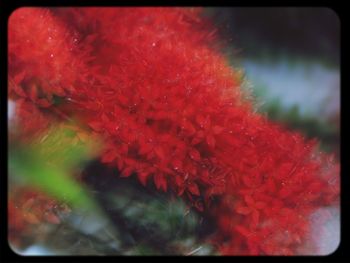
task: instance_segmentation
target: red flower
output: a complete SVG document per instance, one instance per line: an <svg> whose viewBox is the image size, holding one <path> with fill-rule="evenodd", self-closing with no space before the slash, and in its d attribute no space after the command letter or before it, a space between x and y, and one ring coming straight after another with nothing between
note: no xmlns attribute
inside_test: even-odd
<svg viewBox="0 0 350 263"><path fill-rule="evenodd" d="M244 198L246 204L245 205L241 204L238 204L235 209L236 209L236 212L243 215L251 215L252 217L252 222L251 226L254 227L258 225L259 221L260 212L258 211L263 209L266 207L266 203L260 201L256 201L249 195L245 195Z"/></svg>
<svg viewBox="0 0 350 263"><path fill-rule="evenodd" d="M194 146L195 145L203 141L205 141L209 146L214 148L216 143L216 141L215 136L218 135L223 132L224 128L220 126L217 125L213 126L211 124L210 117L208 116L204 117L201 115L197 115L197 116L196 120L201 129L195 133L194 137L191 142Z"/></svg>
<svg viewBox="0 0 350 263"><path fill-rule="evenodd" d="M30 132L45 130L52 121L67 117L76 119L86 131L103 139L104 151L101 156L101 161L119 169L123 178L136 174L143 186L151 176L157 189L165 191L171 190L183 196L194 206L214 216L218 223L218 240L224 240L225 244L219 247L224 254L297 254L310 228L305 219L314 211L320 207L339 203L339 166L335 161L315 152L317 145L305 141L301 135L287 131L252 111L252 103L242 96L239 73L228 65L225 57L220 54L217 48L215 31L210 22L200 16L200 9L172 8L91 8L57 9L21 8L14 12L9 21L9 84L11 98L18 101L19 131L30 138ZM214 206L209 206L214 196L219 199ZM205 203L198 201L202 196Z"/></svg>

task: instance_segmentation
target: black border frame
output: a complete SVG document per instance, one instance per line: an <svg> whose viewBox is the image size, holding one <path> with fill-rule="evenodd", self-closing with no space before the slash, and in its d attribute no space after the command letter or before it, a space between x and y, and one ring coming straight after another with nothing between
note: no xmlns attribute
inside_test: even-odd
<svg viewBox="0 0 350 263"><path fill-rule="evenodd" d="M2 229L0 237L0 262L19 262L17 261L36 262L75 261L80 260L91 262L95 262L105 261L109 262L126 259L137 260L157 259L169 261L176 260L206 259L221 262L239 261L250 262L255 262L261 260L266 260L272 262L288 261L335 262L350 262L349 252L347 252L349 235L344 234L349 232L349 217L346 209L350 204L347 190L349 186L349 171L347 165L345 144L347 140L347 136L348 132L345 119L348 114L345 91L348 78L345 69L345 64L347 52L347 41L345 40L346 18L345 7L335 6L334 1L319 1L318 5L314 5L307 1L300 2L287 0L282 2L274 0L267 1L263 5L257 1L228 1L218 0L205 4L203 2L179 1L174 2L156 1L150 2L130 0L126 2L100 0L102 1L71 1L67 0L55 1L45 1L41 0L31 1L26 1L21 0L11 3L0 1L0 24L1 32L0 53L2 57L1 62L0 78L2 85L0 98L1 122L2 129L1 133L4 144L1 148L1 170L2 168L1 176L0 191L1 195L0 199L2 203L0 206L1 214ZM325 256L222 256L204 256L196 257L174 256L162 256L158 257L148 256L43 256L21 256L12 251L8 243L7 236L7 188L8 165L7 161L8 147L7 112L7 78L7 21L9 16L15 9L25 6L48 6L52 7L87 6L205 6L226 7L230 6L247 7L252 6L257 7L324 7L332 9L337 15L341 24L341 51L340 55L341 93L340 103L341 109L341 128L340 135L345 134L345 136L341 136L340 158L341 160L341 238L340 243L336 251L329 255Z"/></svg>

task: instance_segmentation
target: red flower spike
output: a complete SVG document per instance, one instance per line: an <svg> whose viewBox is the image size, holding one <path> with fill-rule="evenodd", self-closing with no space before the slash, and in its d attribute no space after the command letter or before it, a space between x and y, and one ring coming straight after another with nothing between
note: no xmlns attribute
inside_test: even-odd
<svg viewBox="0 0 350 263"><path fill-rule="evenodd" d="M92 8L58 9L20 8L12 14L9 21L9 94L11 99L16 100L16 113L22 137L28 140L43 133L54 120L61 120L68 116L78 120L92 136L100 136L106 149L100 158L103 162L112 164L121 171L121 177L128 177L136 173L142 185L146 185L148 176L153 175L156 188L163 191L170 189L187 199L192 205L215 217L218 226L215 242L222 254L233 255L271 254L275 255L300 253L305 245L310 227L309 217L312 212L324 206L339 204L339 164L325 155L316 153L317 145L305 141L301 135L287 131L255 113L251 102L244 97L240 89L240 73L228 65L225 57L220 54L213 25L200 15L201 9L171 8ZM210 200L215 196L218 201L215 206L210 206ZM56 104L54 97L61 97L62 103ZM202 196L206 203L193 201ZM36 215L29 220L35 221Z"/></svg>

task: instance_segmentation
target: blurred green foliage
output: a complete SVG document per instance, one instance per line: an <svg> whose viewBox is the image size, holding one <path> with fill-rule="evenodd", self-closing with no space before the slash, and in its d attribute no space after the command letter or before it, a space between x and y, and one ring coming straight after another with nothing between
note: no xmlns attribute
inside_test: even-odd
<svg viewBox="0 0 350 263"><path fill-rule="evenodd" d="M70 215L63 215L56 211L61 223L47 227L43 227L48 223L43 222L31 232L21 233L25 246L17 249L23 249L32 245L40 245L50 250L50 253L61 255L176 255L195 254L214 254L213 249L210 245L204 244L204 237L208 227L201 223L202 217L187 207L183 200L168 193L159 193L152 184L149 188L143 187L134 176L128 179L120 178L116 168L107 167L94 159L98 150L98 145L87 144L76 140L76 132L68 127L55 127L46 134L28 144L20 143L20 140L10 140L9 155L8 159L9 165L10 192L13 186L20 185L40 190L64 204L68 204L71 209Z"/></svg>
<svg viewBox="0 0 350 263"><path fill-rule="evenodd" d="M29 145L17 144L12 143L9 148L9 154L8 158L10 175L14 175L12 179L18 180L19 182L28 186L32 186L40 189L49 195L67 203L77 208L96 209L93 200L87 195L86 191L71 175L73 169L78 167L81 162L86 161L89 157L89 152L92 151L92 145L82 144L72 144L70 140L64 140L68 137L72 137L72 131L68 129L63 129L57 128L50 131L40 140Z"/></svg>

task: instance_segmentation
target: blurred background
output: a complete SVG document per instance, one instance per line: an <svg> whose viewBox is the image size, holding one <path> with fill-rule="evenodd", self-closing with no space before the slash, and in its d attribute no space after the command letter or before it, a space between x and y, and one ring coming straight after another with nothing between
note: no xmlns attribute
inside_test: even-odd
<svg viewBox="0 0 350 263"><path fill-rule="evenodd" d="M301 131L310 138L315 137L319 138L325 151L335 153L339 158L340 92L340 22L338 16L331 8L262 8L213 8L207 9L207 14L213 17L222 38L226 40L226 51L230 58L232 65L242 68L246 76L246 88L251 90L257 101L258 110L266 115L271 119L284 124L290 128Z"/></svg>
<svg viewBox="0 0 350 263"><path fill-rule="evenodd" d="M57 173L52 174L51 170L39 169L42 160L33 156L42 154L40 149L32 149L29 157L23 145L19 145L15 138L10 139L10 153L9 196L12 201L10 213L15 217L14 227L9 229L9 242L14 251L23 255L162 255L166 254L199 255L214 255L218 253L205 241L213 231L212 222L207 218L188 208L182 200L166 194L158 193L155 189L142 187L136 180L119 178L116 170L102 165L97 161L91 161L87 154L91 150L80 144L67 143L64 152L62 146L57 148L58 156L51 156L56 159L65 156L75 156L73 163L63 162ZM318 138L324 151L334 154L339 160L340 140L340 22L337 16L331 9L323 8L205 8L205 16L211 17L217 27L225 45L222 51L228 58L233 66L242 70L245 75L244 88L250 91L255 98L257 110L272 120L281 123L291 129L299 131L309 138ZM318 243L323 255L334 251L339 242L339 209L333 208L328 210L333 216L334 220L328 224ZM54 135L59 139L49 144L62 144L62 138L70 137L75 132L67 126ZM14 114L15 104L9 100L9 125L16 118ZM81 174L78 181L63 175L77 171ZM320 229L316 212L313 218L315 233ZM70 194L62 194L56 189L70 189ZM36 184L32 182L42 182L44 177L45 184Z"/></svg>

